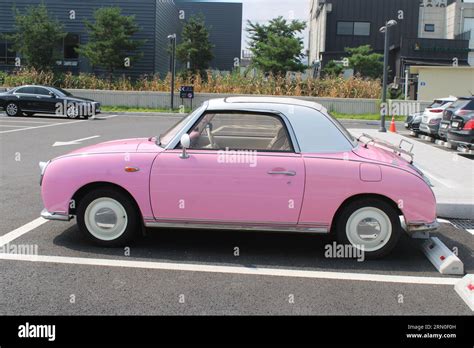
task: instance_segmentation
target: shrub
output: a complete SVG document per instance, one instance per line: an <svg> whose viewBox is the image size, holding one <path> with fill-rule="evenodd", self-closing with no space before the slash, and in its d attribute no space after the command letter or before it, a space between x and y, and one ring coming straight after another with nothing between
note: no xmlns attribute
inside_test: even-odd
<svg viewBox="0 0 474 348"><path fill-rule="evenodd" d="M334 97L347 98L379 98L381 91L380 80L366 79L356 76L346 80L341 77L330 77L322 79L303 79L301 74L286 77L260 74L253 76L246 76L239 73L226 74L214 73L208 71L205 80L199 75L194 76L182 74L176 77L176 86L185 85L194 85L195 93L217 93L295 96ZM169 91L171 78L169 74L163 78L158 75L145 75L135 80L125 76L116 77L110 80L101 78L93 74L83 73L76 75L69 73L63 73L43 72L32 69L21 69L4 76L3 86L12 87L27 84L35 84L50 85L70 89L128 90L133 91L160 91L165 92Z"/></svg>

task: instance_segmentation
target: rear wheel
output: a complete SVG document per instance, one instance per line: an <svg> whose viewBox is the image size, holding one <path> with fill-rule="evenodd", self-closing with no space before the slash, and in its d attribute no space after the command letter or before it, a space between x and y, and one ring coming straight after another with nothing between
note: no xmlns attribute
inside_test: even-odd
<svg viewBox="0 0 474 348"><path fill-rule="evenodd" d="M10 102L6 104L5 109L6 114L11 117L16 116L18 116L21 112L20 108L17 104L13 102Z"/></svg>
<svg viewBox="0 0 474 348"><path fill-rule="evenodd" d="M92 191L85 195L80 201L77 208L77 223L82 234L89 240L99 245L112 247L121 246L125 246L136 238L140 227L138 210L129 197L125 194L117 190L105 188Z"/></svg>
<svg viewBox="0 0 474 348"><path fill-rule="evenodd" d="M401 226L398 212L393 206L382 200L368 198L355 201L346 206L340 214L336 223L336 231L339 242L343 244L349 244L358 249L364 251L365 257L373 259L385 257L393 250L397 243L401 233Z"/></svg>

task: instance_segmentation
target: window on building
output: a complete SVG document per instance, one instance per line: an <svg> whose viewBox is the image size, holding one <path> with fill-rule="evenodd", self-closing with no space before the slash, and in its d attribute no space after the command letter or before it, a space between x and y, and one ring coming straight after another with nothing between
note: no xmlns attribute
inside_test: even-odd
<svg viewBox="0 0 474 348"><path fill-rule="evenodd" d="M371 24L367 22L353 22L341 21L337 23L337 35L360 36L369 36L370 34L370 30Z"/></svg>
<svg viewBox="0 0 474 348"><path fill-rule="evenodd" d="M359 36L369 36L370 34L370 23L364 22L355 22L354 25L354 35Z"/></svg>
<svg viewBox="0 0 474 348"><path fill-rule="evenodd" d="M435 25L433 24L425 24L424 31L427 32L434 32L435 30Z"/></svg>
<svg viewBox="0 0 474 348"><path fill-rule="evenodd" d="M337 25L337 35L353 35L353 31L354 23L352 22L338 22Z"/></svg>
<svg viewBox="0 0 474 348"><path fill-rule="evenodd" d="M75 34L68 33L64 39L64 59L78 59L79 57L78 53L74 50L79 46L79 35Z"/></svg>
<svg viewBox="0 0 474 348"><path fill-rule="evenodd" d="M14 65L15 63L16 52L13 51L13 43L0 39L0 64L7 65Z"/></svg>

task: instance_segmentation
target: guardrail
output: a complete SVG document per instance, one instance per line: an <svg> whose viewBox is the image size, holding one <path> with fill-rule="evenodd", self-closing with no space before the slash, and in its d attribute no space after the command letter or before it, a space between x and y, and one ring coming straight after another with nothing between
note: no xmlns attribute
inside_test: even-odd
<svg viewBox="0 0 474 348"><path fill-rule="evenodd" d="M76 96L93 99L106 106L122 106L142 108L170 108L170 96L169 92L131 91L101 90L81 89L67 89ZM330 98L320 97L308 97L296 96L298 97L291 97L319 103L330 111L345 114L378 114L380 111L380 101L375 99ZM431 102L417 101L392 100L390 102L390 108L396 115L407 115L418 111L423 111ZM221 98L233 96L238 96L234 94L196 93L193 102L193 108L197 107L206 100L214 98ZM175 97L174 104L179 105L190 106L190 100L181 100L178 93Z"/></svg>

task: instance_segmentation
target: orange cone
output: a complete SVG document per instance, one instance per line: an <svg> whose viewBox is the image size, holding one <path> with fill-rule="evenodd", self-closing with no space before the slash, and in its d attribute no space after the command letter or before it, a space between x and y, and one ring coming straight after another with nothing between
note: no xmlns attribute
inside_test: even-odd
<svg viewBox="0 0 474 348"><path fill-rule="evenodd" d="M394 133L398 132L396 130L395 120L393 115L392 118L390 126L389 131Z"/></svg>

